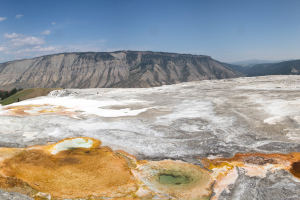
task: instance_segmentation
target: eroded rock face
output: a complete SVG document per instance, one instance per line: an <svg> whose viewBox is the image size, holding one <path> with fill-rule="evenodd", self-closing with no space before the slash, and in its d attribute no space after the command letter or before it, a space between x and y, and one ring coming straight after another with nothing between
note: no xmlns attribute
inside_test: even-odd
<svg viewBox="0 0 300 200"><path fill-rule="evenodd" d="M0 108L0 145L5 148L0 148L0 174L3 178L0 182L0 187L7 192L19 192L9 194L11 198L15 194L27 194L30 198L40 196L65 199L79 197L85 198L93 181L100 181L92 175L96 173L79 170L83 167L91 171L96 170L91 163L95 162L100 170L102 165L104 171L109 172L111 163L122 163L114 174L125 174L124 179L113 179L118 185L106 190L113 193L101 193L101 188L111 185L109 181L103 181L91 195L98 198L125 199L173 199L273 199L299 199L300 155L299 133L300 121L300 89L298 85L300 76L269 76L267 77L244 78L183 83L174 85L153 88L125 89L104 88L100 89L69 89L51 93L46 97L42 97L16 103ZM80 187L72 182L76 173L83 176L91 176L90 181L84 181L85 186ZM76 192L66 185L77 188L78 196L71 196ZM46 176L54 181L43 182ZM126 184L127 192L119 189ZM61 177L49 175L56 172ZM109 173L98 176L109 177ZM67 172L73 176L66 177ZM43 163L49 163L46 167ZM31 172L34 176L28 176ZM65 187L60 187L58 183Z"/></svg>
<svg viewBox="0 0 300 200"><path fill-rule="evenodd" d="M124 52L104 53L68 53L38 57L38 58L9 62L0 64L0 83L1 89L9 89L17 87L26 88L55 88L59 87L64 88L77 88L138 87L150 87L189 81L195 81L209 79L215 79L230 78L242 76L242 74L229 68L224 64L218 62L212 59L208 56L203 56L169 53L147 52L142 52L122 51Z"/></svg>

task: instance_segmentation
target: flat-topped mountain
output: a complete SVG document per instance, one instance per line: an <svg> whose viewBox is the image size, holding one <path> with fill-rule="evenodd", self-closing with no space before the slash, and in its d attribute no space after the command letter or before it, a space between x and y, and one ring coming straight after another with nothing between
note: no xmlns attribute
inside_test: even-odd
<svg viewBox="0 0 300 200"><path fill-rule="evenodd" d="M189 81L195 81L209 79L216 79L233 78L243 76L243 74L230 68L225 64L217 61L208 56L183 54L142 51L119 51L110 53L106 52L64 53L44 56L31 59L19 60L4 63L0 64L0 89L11 89L15 87L28 88L34 88L38 87L43 88L90 88L113 87L150 87Z"/></svg>

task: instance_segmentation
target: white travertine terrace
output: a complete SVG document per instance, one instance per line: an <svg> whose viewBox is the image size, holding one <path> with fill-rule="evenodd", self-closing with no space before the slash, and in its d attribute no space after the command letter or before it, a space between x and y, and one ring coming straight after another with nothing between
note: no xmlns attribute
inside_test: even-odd
<svg viewBox="0 0 300 200"><path fill-rule="evenodd" d="M73 138L75 139L64 140L66 141L61 142L56 145L55 146L51 153L51 154L55 154L54 155L61 151L70 149L75 148L89 148L93 145L93 141L89 139L77 138Z"/></svg>
<svg viewBox="0 0 300 200"><path fill-rule="evenodd" d="M146 111L146 110L151 108L146 108L134 110L127 108L117 110L111 109L106 109L102 107L117 106L131 104L142 103L141 101L133 100L122 102L114 100L100 101L85 99L77 99L72 96L56 98L51 97L45 97L37 98L32 100L19 102L9 105L12 106L36 105L44 105L44 106L36 108L32 110L25 110L25 112L30 113L35 113L41 110L50 109L54 108L57 106L62 106L67 108L66 111L79 111L86 115L97 115L103 117L113 117L130 116L134 116ZM0 110L0 115L7 112Z"/></svg>
<svg viewBox="0 0 300 200"><path fill-rule="evenodd" d="M265 155L276 153L286 155L293 152L300 152L300 93L300 76L267 76L261 77L244 78L190 82L151 88L136 88L118 89L114 88L82 89L66 89L61 92L53 92L49 96L32 99L4 106L0 110L0 145L10 147L24 147L58 141L66 138L85 137L101 140L103 146L108 146L115 150L120 149L136 157L140 160L162 160L166 159L179 160L201 166L201 162L198 158L206 158L215 159L232 157L236 154L255 153L261 153ZM217 166L211 169L212 177L220 180L215 185L215 200L218 196L222 199L244 199L250 195L252 199L263 199L255 197L260 194L276 195L282 199L297 199L300 195L300 181L287 171L289 164L279 164L275 162L260 165L251 163L242 166L235 163L227 167ZM70 139L58 144L51 154L56 154L61 151L76 147L89 148L94 141ZM139 194L146 195L147 191L140 189ZM227 174L223 179L219 179L220 174Z"/></svg>
<svg viewBox="0 0 300 200"><path fill-rule="evenodd" d="M273 152L274 148L267 147L275 142L280 142L286 144L300 141L299 133L300 120L296 120L300 117L299 93L300 89L297 84L300 80L299 76L268 76L262 77L244 78L191 82L153 88L101 89L67 89L55 95L55 91L46 97L40 97L4 106L0 112L0 142L14 141L23 145L32 144L38 141L57 141L66 137L87 136L101 140L104 145L109 145L114 149L123 149L132 154L154 157L158 155L169 157L182 157L195 154L199 156L219 155L226 156L233 155L238 152L258 151ZM25 105L24 111L29 117L19 117L11 107L19 107ZM279 148L281 152L287 153L292 150L289 144ZM216 150L215 145L221 145L222 151ZM52 112L38 113L47 109ZM56 116L56 110L63 113ZM33 132L34 134L23 134L26 132Z"/></svg>

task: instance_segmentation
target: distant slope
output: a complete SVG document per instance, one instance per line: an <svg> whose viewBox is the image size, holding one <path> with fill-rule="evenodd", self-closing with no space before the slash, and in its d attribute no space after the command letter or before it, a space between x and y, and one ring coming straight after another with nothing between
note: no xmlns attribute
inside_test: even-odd
<svg viewBox="0 0 300 200"><path fill-rule="evenodd" d="M9 62L0 64L0 89L25 88L34 88L38 87L49 88L88 88L111 87L150 87L189 81L195 81L209 79L214 79L233 78L242 76L244 75L215 60L208 56L156 52L122 51L109 53L105 52L96 53L92 52L82 53L66 53L44 56L36 58Z"/></svg>
<svg viewBox="0 0 300 200"><path fill-rule="evenodd" d="M3 100L0 100L0 104L5 105L7 105L18 101L18 99L21 101L28 99L29 99L41 96L45 96L50 92L54 90L59 90L63 88L32 88L30 89L26 89L22 90L11 96Z"/></svg>
<svg viewBox="0 0 300 200"><path fill-rule="evenodd" d="M265 60L251 59L253 60L248 60L235 62L229 63L231 64L240 66L245 67L251 67L258 64L273 63L285 62L283 60L281 61L271 61Z"/></svg>
<svg viewBox="0 0 300 200"><path fill-rule="evenodd" d="M275 75L300 75L300 60L294 60L292 61L287 61L279 63L272 64L262 64L256 65L249 69L247 73L248 76L256 76Z"/></svg>
<svg viewBox="0 0 300 200"><path fill-rule="evenodd" d="M248 70L252 67L243 67L239 65L230 64L228 63L224 63L220 62L221 64L229 68L241 73L242 74L246 76L248 72Z"/></svg>
<svg viewBox="0 0 300 200"><path fill-rule="evenodd" d="M278 63L271 63L261 64L255 65L251 67L241 67L243 66L229 64L223 63L222 64L234 70L244 74L247 76L256 76L275 75L300 75L300 60L293 60L291 61L286 61Z"/></svg>

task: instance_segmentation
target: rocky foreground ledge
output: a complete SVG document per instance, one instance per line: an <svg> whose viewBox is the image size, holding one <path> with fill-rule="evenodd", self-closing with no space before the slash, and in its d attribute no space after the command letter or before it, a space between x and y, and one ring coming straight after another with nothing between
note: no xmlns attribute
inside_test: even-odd
<svg viewBox="0 0 300 200"><path fill-rule="evenodd" d="M1 108L0 115L0 186L1 190L0 199L156 199L300 199L300 89L298 76L267 76L260 77L192 82L153 88L131 89L69 89L51 92L47 97L41 97L12 104Z"/></svg>

